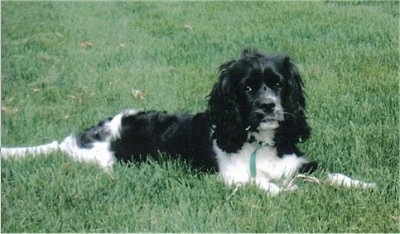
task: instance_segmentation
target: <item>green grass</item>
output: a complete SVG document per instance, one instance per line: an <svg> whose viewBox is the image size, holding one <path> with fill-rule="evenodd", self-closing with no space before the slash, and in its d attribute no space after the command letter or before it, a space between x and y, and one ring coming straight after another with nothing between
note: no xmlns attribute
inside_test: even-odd
<svg viewBox="0 0 400 234"><path fill-rule="evenodd" d="M115 165L113 178L102 172L97 166L73 162L61 153L23 160L1 160L1 232L285 232L399 232L399 109L399 40L399 2L361 2L151 2L3 2L1 15L2 103L2 145L15 146L45 143L85 128L126 108L138 108L177 111L189 109L192 113L206 109L205 98L215 81L218 66L225 61L237 57L243 48L254 47L267 52L288 53L299 66L307 87L309 120L313 130L312 138L301 146L310 159L322 160L327 168L379 184L376 191L353 190L301 183L298 191L271 197L254 187L248 186L234 193L234 188L227 187L216 175L201 174L176 161L151 162L138 165ZM132 98L131 89L143 90L144 100Z"/></svg>

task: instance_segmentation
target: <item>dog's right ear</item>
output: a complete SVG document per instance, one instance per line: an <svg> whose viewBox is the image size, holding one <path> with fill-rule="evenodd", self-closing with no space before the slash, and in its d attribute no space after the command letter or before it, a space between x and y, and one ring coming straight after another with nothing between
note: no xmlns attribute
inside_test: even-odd
<svg viewBox="0 0 400 234"><path fill-rule="evenodd" d="M216 140L219 147L223 150L229 153L236 152L242 147L247 138L246 126L244 126L237 99L238 99L236 92L237 87L235 87L235 77L232 77L234 72L232 72L236 60L231 60L221 65L219 69L219 76L217 81L208 97L208 113L210 117L212 125L214 126L214 132L213 136Z"/></svg>

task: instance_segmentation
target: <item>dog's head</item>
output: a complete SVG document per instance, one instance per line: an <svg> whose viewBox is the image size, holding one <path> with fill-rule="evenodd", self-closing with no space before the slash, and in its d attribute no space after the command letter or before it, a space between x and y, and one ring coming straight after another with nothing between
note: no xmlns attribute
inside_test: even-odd
<svg viewBox="0 0 400 234"><path fill-rule="evenodd" d="M285 153L293 148L295 144L307 138L311 131L306 121L305 110L305 100L302 88L303 83L297 69L288 56L284 55L272 56L263 54L249 49L243 51L241 57L237 60L228 61L220 66L219 73L219 78L209 95L208 110L214 129L214 135L220 148L228 152L236 152L252 136L265 136L265 132L272 132L274 144ZM255 139L260 142L267 139Z"/></svg>

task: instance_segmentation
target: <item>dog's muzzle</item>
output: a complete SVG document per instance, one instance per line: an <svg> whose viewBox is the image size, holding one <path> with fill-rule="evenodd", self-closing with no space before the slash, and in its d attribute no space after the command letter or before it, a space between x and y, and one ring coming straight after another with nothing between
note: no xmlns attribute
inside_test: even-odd
<svg viewBox="0 0 400 234"><path fill-rule="evenodd" d="M261 122L278 121L283 121L284 119L284 114L283 109L280 103L279 102L275 102L271 100L262 100L264 101L260 101L257 105L256 104L257 108L255 112L258 117L261 121Z"/></svg>

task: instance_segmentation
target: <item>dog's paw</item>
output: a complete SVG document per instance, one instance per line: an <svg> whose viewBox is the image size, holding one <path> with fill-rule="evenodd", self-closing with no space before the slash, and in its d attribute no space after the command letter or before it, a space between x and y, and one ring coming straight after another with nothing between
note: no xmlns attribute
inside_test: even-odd
<svg viewBox="0 0 400 234"><path fill-rule="evenodd" d="M376 188L378 186L374 183L367 183L359 180L353 179L349 177L339 173L329 173L328 176L327 182L331 184L332 185L345 186L343 187L353 188L372 189Z"/></svg>

